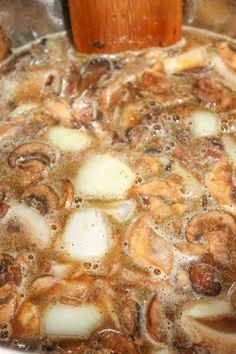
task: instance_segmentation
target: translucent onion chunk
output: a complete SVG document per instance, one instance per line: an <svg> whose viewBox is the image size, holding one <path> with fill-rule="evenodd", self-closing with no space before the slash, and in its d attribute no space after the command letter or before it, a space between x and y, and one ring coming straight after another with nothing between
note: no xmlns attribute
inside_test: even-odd
<svg viewBox="0 0 236 354"><path fill-rule="evenodd" d="M67 128L62 126L53 126L48 129L46 136L47 140L54 146L63 151L68 152L78 152L85 149L86 148L90 145L91 141L91 137L87 134L86 133L76 129Z"/></svg>
<svg viewBox="0 0 236 354"><path fill-rule="evenodd" d="M67 222L63 235L63 239L65 243L66 248L70 257L76 260L87 260L93 258L98 258L102 257L109 251L110 245L110 234L108 226L105 218L102 212L97 209L89 208L91 209L86 209L76 212L74 212Z"/></svg>
<svg viewBox="0 0 236 354"><path fill-rule="evenodd" d="M44 335L55 336L74 336L85 339L90 337L91 334L102 321L102 313L98 307L94 305L88 305L76 306L64 304L57 304L47 308L43 314L42 321L42 330Z"/></svg>
<svg viewBox="0 0 236 354"><path fill-rule="evenodd" d="M193 135L197 137L201 137L214 136L218 135L220 129L219 122L217 115L211 112L202 110L197 110L199 111L194 111L191 116L192 125L191 126L191 130Z"/></svg>
<svg viewBox="0 0 236 354"><path fill-rule="evenodd" d="M98 155L94 156L87 161L79 170L76 177L75 182L75 189L77 193L91 199L115 199L122 198L127 192L134 182L135 175L131 169L122 161L116 157L109 154L105 154L103 155Z"/></svg>

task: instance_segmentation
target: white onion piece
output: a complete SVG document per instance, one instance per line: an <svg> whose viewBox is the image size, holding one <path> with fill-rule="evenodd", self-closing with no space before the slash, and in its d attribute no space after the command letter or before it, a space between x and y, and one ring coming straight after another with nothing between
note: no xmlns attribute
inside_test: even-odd
<svg viewBox="0 0 236 354"><path fill-rule="evenodd" d="M199 198L204 192L204 188L197 178L186 168L177 161L176 160L172 166L172 172L176 174L183 178L183 183L185 187L185 192L187 197L194 198Z"/></svg>
<svg viewBox="0 0 236 354"><path fill-rule="evenodd" d="M170 354L170 350L169 352L168 348L161 348L157 349L154 349L152 352L152 354Z"/></svg>
<svg viewBox="0 0 236 354"><path fill-rule="evenodd" d="M77 193L91 199L93 198L98 199L117 199L123 197L132 185L135 179L135 175L131 169L122 161L116 157L109 154L105 154L92 157L78 170L77 176L75 180L75 189Z"/></svg>
<svg viewBox="0 0 236 354"><path fill-rule="evenodd" d="M236 163L236 141L234 137L230 135L224 135L222 138L222 139L224 146L226 152L228 156L232 161L235 165Z"/></svg>
<svg viewBox="0 0 236 354"><path fill-rule="evenodd" d="M44 335L59 336L74 336L85 339L90 337L91 334L102 321L103 316L101 310L97 306L93 305L88 305L76 306L64 304L57 304L50 307L49 306L43 314L42 322L43 326L42 330Z"/></svg>
<svg viewBox="0 0 236 354"><path fill-rule="evenodd" d="M113 217L116 221L120 222L124 222L130 219L133 215L136 205L134 201L132 200L123 200L125 201L121 201L110 203L107 206L101 209L107 214Z"/></svg>
<svg viewBox="0 0 236 354"><path fill-rule="evenodd" d="M218 116L214 113L207 111L201 110L197 110L199 111L194 111L191 115L191 120L192 124L191 127L191 131L194 136L199 137L216 136L219 132L220 129Z"/></svg>
<svg viewBox="0 0 236 354"><path fill-rule="evenodd" d="M65 243L66 249L70 257L76 260L87 260L93 258L99 258L104 256L108 252L110 244L110 238L108 226L106 221L103 215L99 210L90 208L91 209L86 209L73 213L66 225L63 235L63 239Z"/></svg>
<svg viewBox="0 0 236 354"><path fill-rule="evenodd" d="M197 319L204 318L215 317L227 315L230 315L232 310L229 302L223 299L212 299L210 300L204 300L196 302L196 303L185 311L185 314L192 317Z"/></svg>
<svg viewBox="0 0 236 354"><path fill-rule="evenodd" d="M59 264L55 263L51 265L51 271L55 277L60 278L66 278L70 273L72 269L72 265L68 264Z"/></svg>
<svg viewBox="0 0 236 354"><path fill-rule="evenodd" d="M225 84L229 87L234 90L236 90L236 72L229 68L224 62L219 55L215 54L212 57L212 63L214 66L214 67L219 74L224 77L225 81Z"/></svg>
<svg viewBox="0 0 236 354"><path fill-rule="evenodd" d="M25 113L30 111L31 110L35 109L39 107L39 105L35 103L29 103L27 104L23 104L19 106L10 112L10 117L14 118L15 117L19 115L21 115Z"/></svg>
<svg viewBox="0 0 236 354"><path fill-rule="evenodd" d="M16 79L16 78L9 76L7 76L0 79L0 88L1 86L0 97L4 100L8 100L13 97L14 97L17 91L18 85L19 87L19 83Z"/></svg>
<svg viewBox="0 0 236 354"><path fill-rule="evenodd" d="M14 203L8 214L11 218L16 218L26 229L32 237L32 241L36 243L40 248L45 248L50 244L51 238L51 231L49 226L46 220L43 216L39 214L37 210L34 209L23 204L18 203Z"/></svg>
<svg viewBox="0 0 236 354"><path fill-rule="evenodd" d="M78 152L85 149L86 148L90 145L91 141L91 137L87 134L81 131L76 129L72 129L60 126L53 126L48 129L46 136L47 140L54 146L65 152Z"/></svg>
<svg viewBox="0 0 236 354"><path fill-rule="evenodd" d="M202 65L206 65L208 62L207 51L206 47L200 47L191 50L185 53L178 56L173 57L169 57L163 61L165 72L169 75L183 71L189 69L197 67Z"/></svg>

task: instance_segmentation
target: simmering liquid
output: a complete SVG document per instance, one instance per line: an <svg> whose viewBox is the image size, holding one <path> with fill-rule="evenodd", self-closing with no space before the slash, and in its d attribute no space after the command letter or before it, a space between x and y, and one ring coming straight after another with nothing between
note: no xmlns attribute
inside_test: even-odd
<svg viewBox="0 0 236 354"><path fill-rule="evenodd" d="M0 66L0 301L0 338L2 345L26 351L62 353L186 353L236 353L235 325L236 239L236 197L235 176L236 154L236 60L235 44L228 39L205 32L185 29L183 40L175 47L108 56L87 56L76 53L66 35L48 36L13 53Z"/></svg>

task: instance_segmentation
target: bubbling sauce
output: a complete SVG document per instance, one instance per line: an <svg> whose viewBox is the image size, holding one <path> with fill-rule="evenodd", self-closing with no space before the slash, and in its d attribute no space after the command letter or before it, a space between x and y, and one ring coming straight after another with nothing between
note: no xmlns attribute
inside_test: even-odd
<svg viewBox="0 0 236 354"><path fill-rule="evenodd" d="M0 272L0 340L2 345L25 351L64 353L148 353L236 353L235 323L236 273L236 197L235 176L236 154L236 62L235 42L207 32L185 28L183 39L178 45L163 50L154 48L135 53L127 52L110 56L87 56L76 53L66 35L60 34L46 37L15 51L0 64ZM8 48L2 46L5 56Z"/></svg>

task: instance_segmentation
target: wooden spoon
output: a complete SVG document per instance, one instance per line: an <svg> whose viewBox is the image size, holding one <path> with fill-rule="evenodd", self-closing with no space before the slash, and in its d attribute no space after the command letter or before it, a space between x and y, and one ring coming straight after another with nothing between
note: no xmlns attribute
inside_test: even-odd
<svg viewBox="0 0 236 354"><path fill-rule="evenodd" d="M73 36L76 49L80 52L89 54L94 53L114 53L129 50L138 50L149 47L164 46L169 46L179 41L181 37L182 15L182 0L69 0L69 4Z"/></svg>

